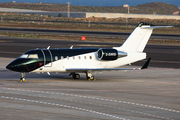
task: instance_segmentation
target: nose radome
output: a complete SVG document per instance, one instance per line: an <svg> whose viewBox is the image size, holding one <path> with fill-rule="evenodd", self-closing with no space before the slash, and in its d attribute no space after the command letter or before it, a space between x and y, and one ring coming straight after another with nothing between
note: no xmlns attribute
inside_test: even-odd
<svg viewBox="0 0 180 120"><path fill-rule="evenodd" d="M6 66L6 68L10 70L19 72L21 70L21 66L20 62L22 61L20 61L16 59L16 60L13 61Z"/></svg>
<svg viewBox="0 0 180 120"><path fill-rule="evenodd" d="M7 69L11 70L12 66L10 64L6 66L6 70Z"/></svg>
<svg viewBox="0 0 180 120"><path fill-rule="evenodd" d="M29 72L35 69L36 69L37 61L37 59L24 59L18 58L16 59L6 66L7 69L18 72Z"/></svg>
<svg viewBox="0 0 180 120"><path fill-rule="evenodd" d="M14 70L15 66L11 64L9 64L5 67L10 70Z"/></svg>

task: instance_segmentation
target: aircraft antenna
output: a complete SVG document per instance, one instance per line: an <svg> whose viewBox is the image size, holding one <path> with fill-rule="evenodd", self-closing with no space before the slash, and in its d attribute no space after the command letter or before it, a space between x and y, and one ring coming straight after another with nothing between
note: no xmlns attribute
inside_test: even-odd
<svg viewBox="0 0 180 120"><path fill-rule="evenodd" d="M71 50L73 48L73 44L70 48Z"/></svg>
<svg viewBox="0 0 180 120"><path fill-rule="evenodd" d="M51 47L49 46L46 48L49 49Z"/></svg>

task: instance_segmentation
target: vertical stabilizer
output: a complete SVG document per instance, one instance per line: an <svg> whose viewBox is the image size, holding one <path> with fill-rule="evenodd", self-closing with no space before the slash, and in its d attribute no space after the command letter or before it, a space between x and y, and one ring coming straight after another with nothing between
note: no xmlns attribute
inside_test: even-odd
<svg viewBox="0 0 180 120"><path fill-rule="evenodd" d="M138 24L138 25L128 38L126 40L121 47L122 50L135 51L139 52L143 52L144 49L151 35L154 28L159 28L170 27L172 26L155 26L145 23L142 22Z"/></svg>

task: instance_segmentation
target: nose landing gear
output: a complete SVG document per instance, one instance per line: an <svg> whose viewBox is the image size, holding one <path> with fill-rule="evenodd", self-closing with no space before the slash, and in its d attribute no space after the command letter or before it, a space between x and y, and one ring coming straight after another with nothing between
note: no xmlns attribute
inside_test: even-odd
<svg viewBox="0 0 180 120"><path fill-rule="evenodd" d="M21 73L20 83L21 82L26 82L25 75L25 73Z"/></svg>

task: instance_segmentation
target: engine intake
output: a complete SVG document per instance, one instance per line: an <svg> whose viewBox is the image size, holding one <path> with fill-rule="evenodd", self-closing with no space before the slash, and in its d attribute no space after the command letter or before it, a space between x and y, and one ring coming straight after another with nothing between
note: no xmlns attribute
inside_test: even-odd
<svg viewBox="0 0 180 120"><path fill-rule="evenodd" d="M104 49L100 48L97 52L97 56L99 60L105 60L110 61L111 60L115 60L119 58L127 56L127 53L119 51L118 51L115 49Z"/></svg>

